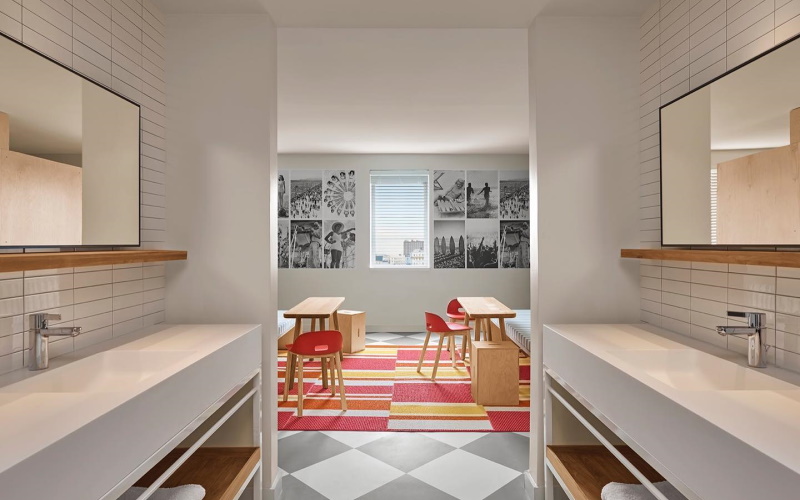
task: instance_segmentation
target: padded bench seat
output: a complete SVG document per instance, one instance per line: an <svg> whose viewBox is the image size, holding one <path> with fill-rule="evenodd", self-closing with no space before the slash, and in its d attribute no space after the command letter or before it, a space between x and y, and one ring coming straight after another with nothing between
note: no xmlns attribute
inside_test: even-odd
<svg viewBox="0 0 800 500"><path fill-rule="evenodd" d="M295 323L295 319L287 319L283 316L286 310L278 310L278 339L287 333L294 327Z"/></svg>
<svg viewBox="0 0 800 500"><path fill-rule="evenodd" d="M514 310L516 317L505 319L506 330L506 334L510 340L517 344L526 354L530 355L531 349L531 314L529 309L524 310ZM497 319L491 319L495 326L499 327L499 323Z"/></svg>

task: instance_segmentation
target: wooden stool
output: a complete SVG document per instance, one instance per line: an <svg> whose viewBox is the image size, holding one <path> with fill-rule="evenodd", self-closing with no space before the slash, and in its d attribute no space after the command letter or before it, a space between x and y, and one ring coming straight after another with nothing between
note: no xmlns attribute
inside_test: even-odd
<svg viewBox="0 0 800 500"><path fill-rule="evenodd" d="M323 385L327 383L329 369L331 381L330 386L332 396L336 396L336 381L335 372L338 376L339 388L342 411L347 411L347 406L341 361L340 359L343 341L341 333L337 331L316 331L302 334L292 344L287 344L287 360L286 364L283 399L284 403L288 400L290 376L290 358L297 358L297 383L298 405L297 416L302 418L303 404L303 395L304 359L320 358L322 363Z"/></svg>

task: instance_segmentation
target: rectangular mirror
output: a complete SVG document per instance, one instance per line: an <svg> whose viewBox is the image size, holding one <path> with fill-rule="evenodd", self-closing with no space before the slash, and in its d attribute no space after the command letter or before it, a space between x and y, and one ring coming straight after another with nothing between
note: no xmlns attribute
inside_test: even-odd
<svg viewBox="0 0 800 500"><path fill-rule="evenodd" d="M3 36L0 40L0 176L0 247L118 246L139 246L139 198L140 110L139 106L16 42Z"/></svg>
<svg viewBox="0 0 800 500"><path fill-rule="evenodd" d="M661 108L661 145L662 245L800 245L800 109L800 39L794 39Z"/></svg>

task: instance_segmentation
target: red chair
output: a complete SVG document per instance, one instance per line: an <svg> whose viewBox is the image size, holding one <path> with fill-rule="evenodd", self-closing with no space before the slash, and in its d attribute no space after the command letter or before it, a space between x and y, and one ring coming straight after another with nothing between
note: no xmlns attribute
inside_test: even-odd
<svg viewBox="0 0 800 500"><path fill-rule="evenodd" d="M461 321L462 323L465 319L466 315L460 303L457 299L452 299L448 304L446 312L447 317L453 322Z"/></svg>
<svg viewBox="0 0 800 500"><path fill-rule="evenodd" d="M320 358L322 366L323 386L326 386L329 368L331 381L331 395L336 396L336 380L334 376L334 370L338 375L339 389L341 400L341 407L343 411L347 411L347 406L341 361L340 359L343 343L342 334L338 331L315 331L304 333L296 338L294 343L286 345L287 353L286 371L284 385L283 402L288 401L290 361L292 356L297 357L297 385L298 405L297 416L302 418L303 404L303 381L304 359Z"/></svg>
<svg viewBox="0 0 800 500"><path fill-rule="evenodd" d="M463 337L462 350L465 353L469 340L471 328L467 325L449 322L445 322L443 318L430 312L425 312L426 324L426 329L427 333L417 368L417 372L421 373L423 363L431 335L433 333L439 334L439 342L432 375L431 379L435 379L438 367L444 340L448 338L448 348L450 352L452 367L456 368L454 337L459 335Z"/></svg>

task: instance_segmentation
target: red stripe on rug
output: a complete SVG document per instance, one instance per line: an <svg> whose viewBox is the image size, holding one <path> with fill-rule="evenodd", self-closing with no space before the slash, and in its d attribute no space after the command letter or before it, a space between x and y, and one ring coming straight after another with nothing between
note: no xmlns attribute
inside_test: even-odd
<svg viewBox="0 0 800 500"><path fill-rule="evenodd" d="M394 386L394 392L393 401L399 402L440 403L472 403L471 386L468 382L459 384L412 383L412 384L396 382Z"/></svg>
<svg viewBox="0 0 800 500"><path fill-rule="evenodd" d="M353 431L386 431L388 428L388 418L382 417L361 417L339 416L305 416L299 419L296 415L287 413L279 413L278 418L278 425L280 430L330 430Z"/></svg>
<svg viewBox="0 0 800 500"><path fill-rule="evenodd" d="M530 413L527 411L492 411L487 407L487 412L494 431L499 432L530 432Z"/></svg>

